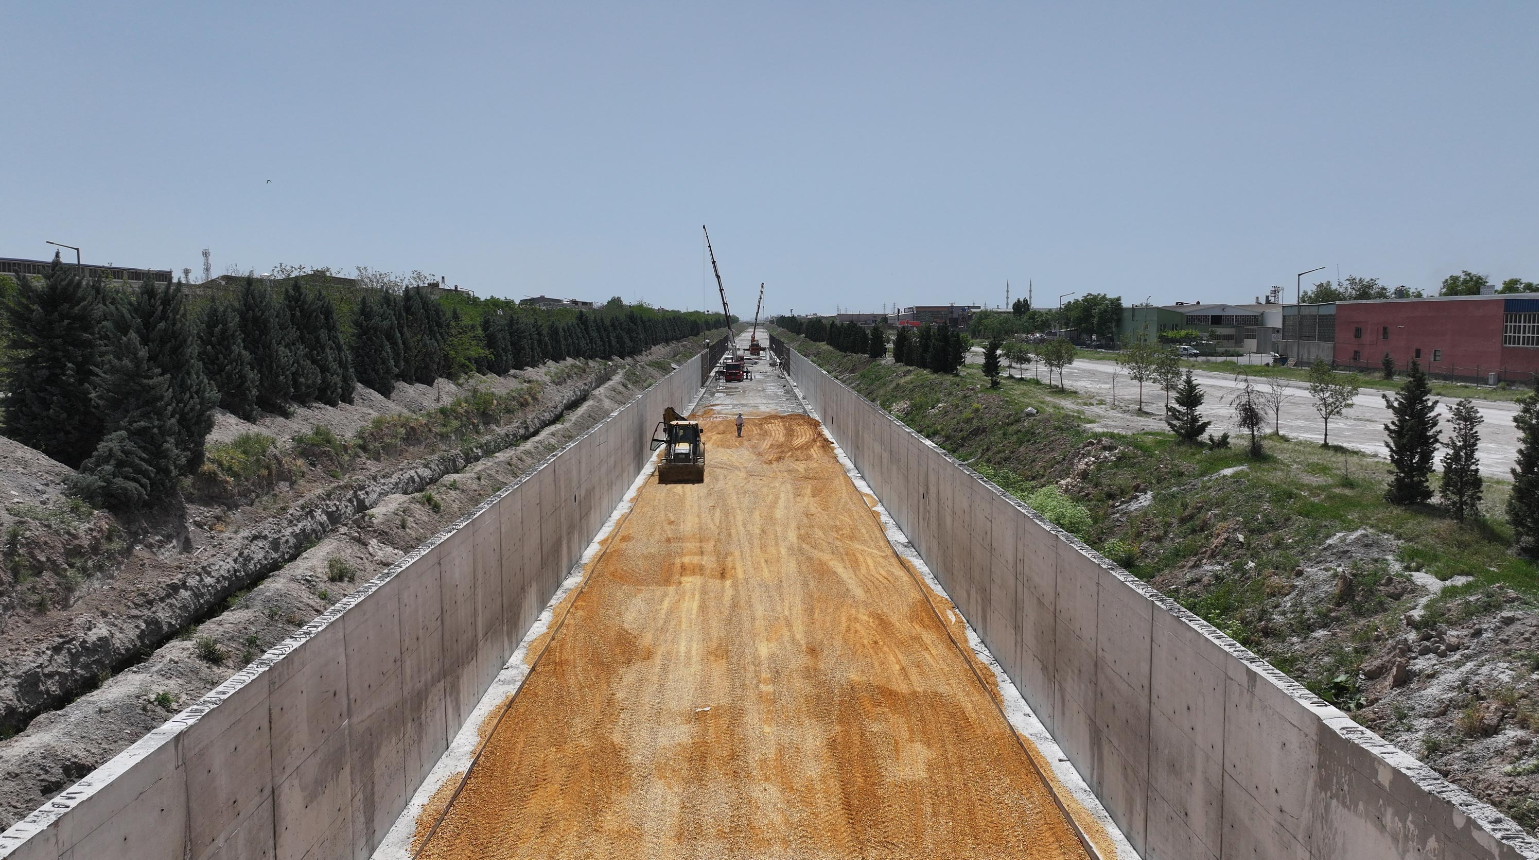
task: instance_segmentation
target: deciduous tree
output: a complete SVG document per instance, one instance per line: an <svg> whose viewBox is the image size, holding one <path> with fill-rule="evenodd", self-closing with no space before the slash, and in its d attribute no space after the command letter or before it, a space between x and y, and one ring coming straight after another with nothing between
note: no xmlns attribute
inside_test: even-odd
<svg viewBox="0 0 1539 860"><path fill-rule="evenodd" d="M1309 389L1314 406L1324 423L1322 446L1328 446L1329 421L1353 407L1359 388L1357 382L1348 375L1335 373L1327 362L1318 359L1311 365L1309 373Z"/></svg>

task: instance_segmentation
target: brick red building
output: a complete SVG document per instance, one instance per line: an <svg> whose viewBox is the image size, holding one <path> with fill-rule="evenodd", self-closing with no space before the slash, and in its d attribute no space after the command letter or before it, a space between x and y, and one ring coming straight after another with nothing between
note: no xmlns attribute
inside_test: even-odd
<svg viewBox="0 0 1539 860"><path fill-rule="evenodd" d="M1338 367L1377 368L1387 352L1401 371L1416 359L1427 373L1441 377L1488 382L1491 374L1504 381L1527 383L1539 369L1539 294L1464 296L1337 302L1334 359Z"/></svg>

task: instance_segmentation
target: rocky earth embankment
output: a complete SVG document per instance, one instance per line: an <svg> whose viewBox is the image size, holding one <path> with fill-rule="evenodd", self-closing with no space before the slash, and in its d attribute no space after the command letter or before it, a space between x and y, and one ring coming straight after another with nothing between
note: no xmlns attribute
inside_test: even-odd
<svg viewBox="0 0 1539 860"><path fill-rule="evenodd" d="M146 532L120 550L121 564L96 575L68 607L36 613L21 611L9 615L0 660L0 707L27 728L0 744L0 827L7 826L111 757L420 543L668 372L695 348L672 344L627 362L547 365L520 381L537 385L538 395L494 428L401 451L399 457L351 464L347 472L310 467L303 478L232 509L202 504L188 504L183 520ZM105 515L58 502L77 531L123 531ZM69 532L67 516L59 514L58 532Z"/></svg>

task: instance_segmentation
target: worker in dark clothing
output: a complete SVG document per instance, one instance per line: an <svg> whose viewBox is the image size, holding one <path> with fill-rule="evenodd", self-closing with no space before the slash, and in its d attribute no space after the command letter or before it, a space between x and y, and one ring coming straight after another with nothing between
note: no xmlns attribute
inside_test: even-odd
<svg viewBox="0 0 1539 860"><path fill-rule="evenodd" d="M744 419L742 414L738 412L735 422L738 437L741 437L744 424Z"/></svg>

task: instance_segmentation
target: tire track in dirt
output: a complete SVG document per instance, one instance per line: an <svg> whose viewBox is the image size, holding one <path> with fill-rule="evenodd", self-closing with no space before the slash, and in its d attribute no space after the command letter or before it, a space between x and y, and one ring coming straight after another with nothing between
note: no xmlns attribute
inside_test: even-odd
<svg viewBox="0 0 1539 860"><path fill-rule="evenodd" d="M1084 850L1011 730L899 559L811 417L758 417L740 440L728 420L706 417L707 476L705 485L646 485L520 691L421 857L616 856L654 857L826 857L877 856L1084 858Z"/></svg>

